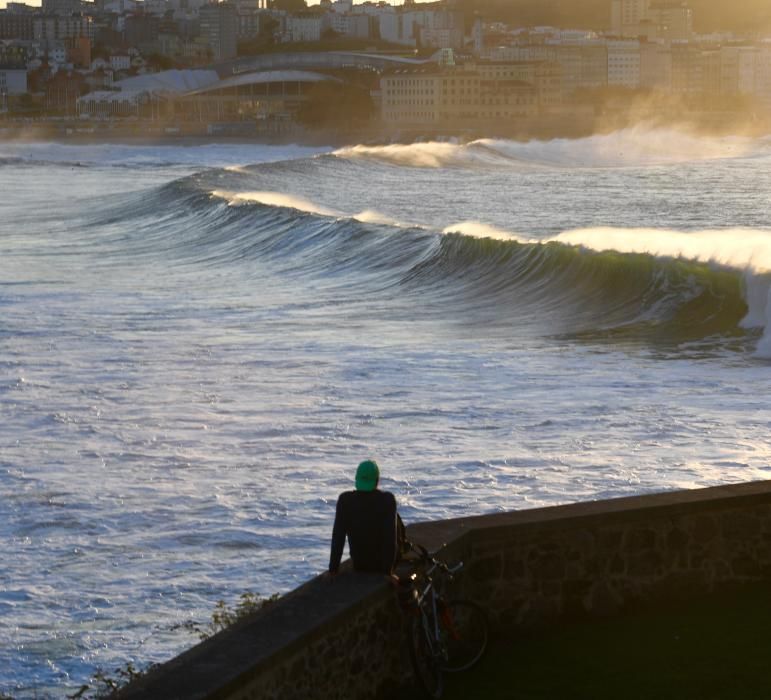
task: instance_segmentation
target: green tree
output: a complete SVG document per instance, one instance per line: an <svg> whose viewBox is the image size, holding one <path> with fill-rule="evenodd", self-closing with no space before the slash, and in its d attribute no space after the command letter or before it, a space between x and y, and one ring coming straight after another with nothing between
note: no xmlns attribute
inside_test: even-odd
<svg viewBox="0 0 771 700"><path fill-rule="evenodd" d="M154 71L162 71L171 69L175 67L175 62L171 57L158 53L154 53L147 57L146 62L147 67Z"/></svg>

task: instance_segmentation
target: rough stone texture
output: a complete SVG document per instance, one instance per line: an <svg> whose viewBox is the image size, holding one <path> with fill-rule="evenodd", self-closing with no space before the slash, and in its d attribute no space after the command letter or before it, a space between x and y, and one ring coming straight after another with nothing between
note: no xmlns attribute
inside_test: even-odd
<svg viewBox="0 0 771 700"><path fill-rule="evenodd" d="M771 484L736 486L690 492L684 502L673 502L672 494L606 502L613 507L626 500L630 508L598 512L595 506L582 513L579 505L562 508L567 518L550 520L547 528L544 521L510 522L509 514L474 520L469 526L471 574L466 581L466 593L483 601L503 632L516 627L546 624L558 618L614 614L623 608L667 598L711 592L722 586L754 582L771 577L771 505ZM492 563L502 556L501 574ZM693 500L693 494L701 494L705 500ZM664 496L670 503L660 505Z"/></svg>
<svg viewBox="0 0 771 700"><path fill-rule="evenodd" d="M207 698L230 698L242 700L289 700L319 697L341 699L390 697L394 687L405 682L404 674L410 665L404 647L394 641L403 638L404 618L386 577L342 573L333 581L319 577L235 626L216 635L136 681L120 694L120 698L161 698L165 700Z"/></svg>
<svg viewBox="0 0 771 700"><path fill-rule="evenodd" d="M594 502L413 525L408 531L410 538L434 549L447 542L443 555L449 562L465 561L465 573L458 579L456 595L472 598L485 605L499 633L513 635L522 628L545 625L564 618L612 615L625 607L710 592L718 588L771 579L771 481ZM122 698L281 700L324 698L346 700L398 697L398 689L410 676L405 641L407 621L398 607L393 591L383 577L341 574L334 583L316 578L258 614L168 662L121 693Z"/></svg>

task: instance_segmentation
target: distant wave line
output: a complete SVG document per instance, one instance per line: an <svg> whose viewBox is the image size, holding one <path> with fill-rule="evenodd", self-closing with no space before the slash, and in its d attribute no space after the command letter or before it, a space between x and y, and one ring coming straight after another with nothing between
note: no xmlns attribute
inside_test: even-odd
<svg viewBox="0 0 771 700"><path fill-rule="evenodd" d="M696 135L674 129L666 129L639 125L605 134L599 134L577 139L530 140L525 142L501 139L479 139L465 143L454 141L434 141L374 146L359 145L338 149L332 154L340 158L355 160L374 160L397 166L419 168L474 167L623 167L683 163L687 162L744 157L758 152L767 153L768 140L739 136L716 137Z"/></svg>

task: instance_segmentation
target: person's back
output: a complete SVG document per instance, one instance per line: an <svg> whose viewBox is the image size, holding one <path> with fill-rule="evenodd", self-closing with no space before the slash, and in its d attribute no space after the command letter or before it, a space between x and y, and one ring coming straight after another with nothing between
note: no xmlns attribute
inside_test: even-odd
<svg viewBox="0 0 771 700"><path fill-rule="evenodd" d="M390 574L397 557L397 509L395 497L390 493L378 490L379 470L375 462L367 460L359 465L356 477L356 490L342 493L338 499L332 538L329 571L333 574L337 572L342 557L346 536L348 539L350 552L355 571Z"/></svg>

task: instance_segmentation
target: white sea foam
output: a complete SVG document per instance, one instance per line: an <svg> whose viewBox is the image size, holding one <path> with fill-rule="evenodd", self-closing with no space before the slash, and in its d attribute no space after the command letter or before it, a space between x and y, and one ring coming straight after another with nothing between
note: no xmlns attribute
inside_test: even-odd
<svg viewBox="0 0 771 700"><path fill-rule="evenodd" d="M596 135L580 139L556 139L548 141L531 141L524 143L501 140L483 140L470 144L482 144L513 159L552 165L582 167L609 167L666 164L705 160L732 158L747 155L759 146L751 139L736 137L713 137L699 136L672 129L660 129L637 126L606 134Z"/></svg>
<svg viewBox="0 0 771 700"><path fill-rule="evenodd" d="M598 251L646 254L662 257L678 257L701 262L723 265L745 271L744 292L749 311L739 325L745 328L765 329L765 334L758 346L757 355L771 358L771 274L771 231L739 229L689 232L671 230L598 228L567 231L545 239L529 238L482 223L469 221L447 226L442 233L460 233L471 237L514 241L527 244L540 244L552 242L583 247Z"/></svg>
<svg viewBox="0 0 771 700"><path fill-rule="evenodd" d="M334 152L338 157L384 161L396 165L421 168L468 167L483 165L514 167L552 166L569 167L616 167L682 163L696 161L742 157L766 148L764 142L743 137L716 137L700 136L677 130L636 126L610 133L577 139L532 140L527 142L498 139L481 139L464 144L437 142L348 147Z"/></svg>
<svg viewBox="0 0 771 700"><path fill-rule="evenodd" d="M631 228L623 229L599 227L590 229L580 229L564 232L546 240L573 245L579 245L599 251L612 250L624 253L644 253L658 256L679 257L706 262L712 262L740 269L747 269L754 272L771 272L771 231L743 229L710 230L690 232L643 228Z"/></svg>
<svg viewBox="0 0 771 700"><path fill-rule="evenodd" d="M354 219L363 223L368 223L402 228L409 226L393 218L372 209L367 209L353 216Z"/></svg>
<svg viewBox="0 0 771 700"><path fill-rule="evenodd" d="M213 190L211 195L227 200L229 204L235 206L246 203L257 203L269 206L291 208L302 212L324 216L337 217L344 216L340 212L314 203L309 200L299 196L280 192L258 191L232 192L223 190Z"/></svg>
<svg viewBox="0 0 771 700"><path fill-rule="evenodd" d="M246 203L257 203L269 206L289 208L306 213L339 219L344 218L353 219L362 223L368 223L403 228L412 226L372 209L367 209L355 214L348 214L311 201L298 195L269 191L253 191L235 192L223 190L213 190L211 195L228 201L229 205L236 206Z"/></svg>
<svg viewBox="0 0 771 700"><path fill-rule="evenodd" d="M441 168L454 164L468 164L470 159L464 155L465 146L447 142L425 142L427 143L395 144L380 146L371 146L359 145L340 149L334 152L336 156L349 159L379 160L402 166L429 168Z"/></svg>
<svg viewBox="0 0 771 700"><path fill-rule="evenodd" d="M771 334L766 333L763 337L758 344L755 355L759 358L764 359L771 359Z"/></svg>
<svg viewBox="0 0 771 700"><path fill-rule="evenodd" d="M756 349L756 356L765 359L771 359L771 290L767 279L764 285L758 285L754 288L748 285L750 292L748 296L748 303L750 307L750 312L745 322L752 316L752 326L756 327L765 326L765 332ZM762 313L762 321L760 318Z"/></svg>
<svg viewBox="0 0 771 700"><path fill-rule="evenodd" d="M715 263L755 273L771 272L771 230L743 229L710 230L689 232L683 231L645 228L619 228L603 227L569 230L552 237L540 238L529 237L481 222L467 221L445 227L443 233L459 233L474 237L516 241L524 243L539 243L556 242L568 245L581 246L598 251L616 251L622 253L637 253L668 257L679 257L702 262Z"/></svg>
<svg viewBox="0 0 771 700"><path fill-rule="evenodd" d="M761 328L766 327L771 328L768 318L771 313L771 304L769 304L769 281L767 276L759 276L747 271L745 274L745 295L749 308L749 312L742 322L742 326L746 328Z"/></svg>

